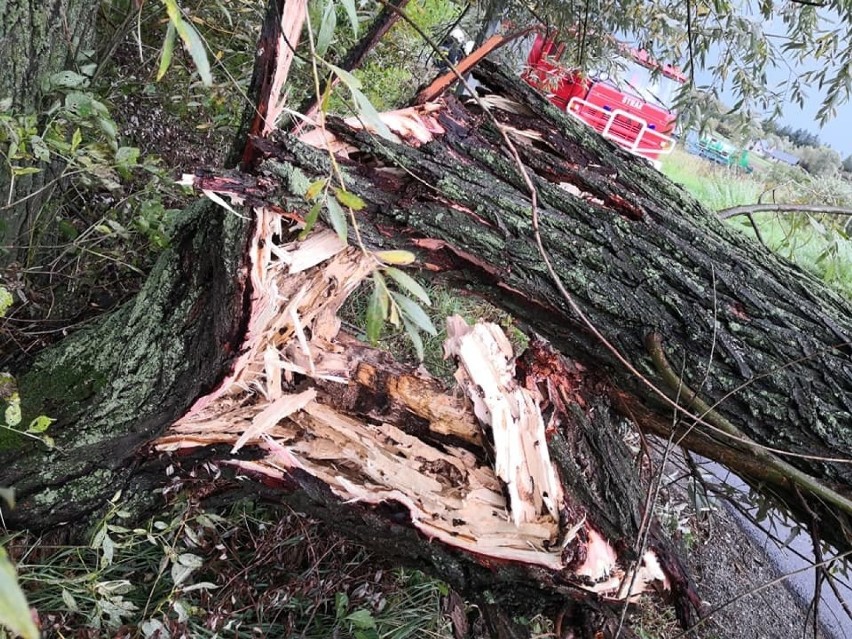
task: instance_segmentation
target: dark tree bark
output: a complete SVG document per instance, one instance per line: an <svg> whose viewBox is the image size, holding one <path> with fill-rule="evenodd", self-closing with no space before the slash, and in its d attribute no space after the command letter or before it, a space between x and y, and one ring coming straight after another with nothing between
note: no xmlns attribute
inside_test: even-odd
<svg viewBox="0 0 852 639"><path fill-rule="evenodd" d="M636 539L642 529L684 617L694 594L666 540L646 518L640 484L614 426L612 406L654 433L670 434L675 397L704 418L686 437L687 445L790 498L790 508L822 515L826 539L848 548L851 468L843 462L781 456L760 446L846 460L852 439L850 342L852 307L818 282L731 230L646 164L614 148L556 110L518 81L485 64L476 76L486 90L519 104L508 110L492 99L496 119L514 141L536 187L542 242L571 298L560 292L536 248L529 191L515 163L505 152L501 131L476 105L447 96L417 114L432 140L418 146L379 140L340 121L329 121L347 188L368 203L358 215L361 231L370 248L413 248L427 267L474 289L548 339L567 360L537 340L504 391L525 387L537 406L517 410L524 416L542 415L551 429L529 449L550 455L536 490L552 464L561 496L548 515L552 494L515 500L509 479L504 500L488 460L501 446L477 425L492 411L477 410L477 383L467 384L472 407L420 374L342 336L330 318L351 288L376 267L355 249L329 252L337 271L318 264L300 275L280 274L286 240L276 226L281 213L296 219L308 208L297 185L331 174L328 154L290 136L252 141L252 173L206 173L195 178L197 187L241 196L258 214L254 225L205 203L187 210L172 249L165 254L136 301L43 354L20 379L26 413L56 416L54 451L7 436L1 458L0 484L18 490L18 508L4 518L14 526L41 528L84 519L120 488L139 503L150 499L167 451L191 449L259 480L258 490L296 500L303 509L393 554L427 565L467 592L488 585L504 604L559 606L568 598L599 611L600 594L618 600L621 588L581 572L599 536L609 545L622 576L638 561ZM453 497L475 494L483 480L497 506L483 525L452 516ZM533 532L506 532L505 518L532 504ZM277 413L287 392L301 396L299 407ZM215 445L241 446L239 435L246 428L256 429L237 454ZM400 464L383 475L364 459ZM529 534L535 553L511 544ZM415 483L400 489L395 475ZM614 351L635 367L632 374Z"/></svg>
<svg viewBox="0 0 852 639"><path fill-rule="evenodd" d="M72 66L79 52L88 49L93 39L93 28L97 7L83 0L0 0L0 57L4 61L0 76L0 100L11 99L10 111L19 114L38 113L44 99L41 86L49 76ZM18 176L12 182L7 161L0 168L0 191L3 195L0 204L0 267L14 260L25 262L35 221L55 190L61 186L53 181L61 174L62 167L57 165L44 166L40 173Z"/></svg>
<svg viewBox="0 0 852 639"><path fill-rule="evenodd" d="M521 159L534 173L543 242L561 280L589 322L581 321L547 272L533 239L529 193L513 161L501 150L501 133L474 107L463 107L448 96L436 119L446 132L422 148L391 145L337 122L328 125L355 160L348 164L347 183L370 204L365 220L406 235L408 246L420 247L423 261L465 271L462 280L551 340L557 348L609 379L611 398L655 433L669 434L671 406L648 383L699 415L714 407L686 439L689 446L728 465L756 483L770 483L785 496L790 507L806 518L801 493L821 512L827 538L845 548L849 543L852 430L851 305L823 284L727 226L649 166L608 145L564 116L524 85L485 64L475 75L488 89L526 106L525 115L495 110L501 124L519 132L515 137ZM326 173L326 155L287 140L273 150L266 174L281 173L280 160L303 169L310 179ZM632 374L589 329L594 325L639 374ZM808 478L792 476L790 465L826 487L831 496L813 490ZM405 174L383 169L398 163Z"/></svg>

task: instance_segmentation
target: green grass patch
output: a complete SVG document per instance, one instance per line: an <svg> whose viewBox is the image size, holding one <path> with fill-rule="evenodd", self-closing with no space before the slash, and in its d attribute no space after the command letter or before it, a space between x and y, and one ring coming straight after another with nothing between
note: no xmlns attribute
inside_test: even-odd
<svg viewBox="0 0 852 639"><path fill-rule="evenodd" d="M757 178L715 164L680 150L676 150L663 158L662 172L673 181L681 185L708 208L715 211L734 206L754 203L766 189L766 185Z"/></svg>

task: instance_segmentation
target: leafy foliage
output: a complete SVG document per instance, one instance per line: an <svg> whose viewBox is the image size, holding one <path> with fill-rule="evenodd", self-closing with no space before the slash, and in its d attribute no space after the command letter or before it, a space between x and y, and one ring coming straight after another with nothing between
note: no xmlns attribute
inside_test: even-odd
<svg viewBox="0 0 852 639"><path fill-rule="evenodd" d="M800 160L800 165L809 173L815 176L828 176L835 175L839 170L841 163L841 158L838 152L831 148L826 146L818 147L808 146L799 149L796 153Z"/></svg>
<svg viewBox="0 0 852 639"><path fill-rule="evenodd" d="M43 622L58 636L86 631L93 636L112 636L121 628L141 637L215 637L258 633L272 637L300 636L312 639L331 637L370 639L393 636L402 639L425 637L450 638L452 634L440 611L440 597L448 592L445 585L414 571L389 571L370 563L364 549L327 533L323 526L282 508L270 509L244 503L220 512L206 511L180 500L171 509L136 527L129 524L119 495L115 496L87 546L52 546L36 539L18 538L7 540L11 553L24 556L18 561L21 583Z"/></svg>
<svg viewBox="0 0 852 639"><path fill-rule="evenodd" d="M616 45L611 36L615 34L646 50L655 59L681 65L688 76L694 79L704 69L711 74L712 80L704 85L685 86L676 105L688 121L701 121L708 115L694 91L701 91L717 97L722 86L730 86L737 100L732 107L747 123L767 112L777 116L786 100L803 106L809 100L808 91L817 88L822 95L817 120L822 123L834 116L837 107L849 99L852 88L852 65L848 56L852 43L852 12L845 0L828 0L823 3L800 3L793 0L764 0L748 7L732 0L692 1L666 0L650 3L639 0L612 0L565 2L558 0L547 0L535 6L535 15L550 25L570 34L568 53L574 65L585 69L596 68L613 58ZM485 13L492 18L507 18L518 24L526 24L532 19L527 4L508 0L487 0ZM791 67L801 72L785 73L786 79L776 86L769 85L772 70L785 70Z"/></svg>

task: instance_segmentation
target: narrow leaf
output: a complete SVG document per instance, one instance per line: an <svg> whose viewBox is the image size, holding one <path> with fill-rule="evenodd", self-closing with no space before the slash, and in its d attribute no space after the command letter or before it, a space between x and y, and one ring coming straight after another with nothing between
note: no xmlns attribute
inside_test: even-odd
<svg viewBox="0 0 852 639"><path fill-rule="evenodd" d="M77 150L82 140L82 136L81 129L77 127L72 136L70 152L73 153Z"/></svg>
<svg viewBox="0 0 852 639"><path fill-rule="evenodd" d="M327 62L325 63L351 91L360 89L362 85L361 81L349 72L337 66Z"/></svg>
<svg viewBox="0 0 852 639"><path fill-rule="evenodd" d="M409 251L399 250L391 250L389 251L381 251L375 253L376 257L386 264L405 265L412 264L416 258L414 254Z"/></svg>
<svg viewBox="0 0 852 639"><path fill-rule="evenodd" d="M313 200L316 198L326 185L328 179L321 179L313 182L309 185L304 195L307 200Z"/></svg>
<svg viewBox="0 0 852 639"><path fill-rule="evenodd" d="M175 0L163 0L171 23L189 52L205 86L212 86L212 77L209 64L203 43L198 33L191 24L183 19L181 11Z"/></svg>
<svg viewBox="0 0 852 639"><path fill-rule="evenodd" d="M424 358L424 347L422 339L418 330L413 324L404 318L403 319L403 323L407 334L411 340L415 350L418 360L422 361Z"/></svg>
<svg viewBox="0 0 852 639"><path fill-rule="evenodd" d="M387 319L389 315L389 311L391 307L390 300L389 289L386 281L379 271L373 272L373 280L377 287L379 287L382 293L381 302L382 300L382 315L383 319Z"/></svg>
<svg viewBox="0 0 852 639"><path fill-rule="evenodd" d="M305 218L305 226L299 235L299 240L304 240L308 235L315 225L323 205L323 200L319 200L313 204L313 205Z"/></svg>
<svg viewBox="0 0 852 639"><path fill-rule="evenodd" d="M327 0L324 11L319 31L316 42L316 53L320 56L324 56L333 39L334 34L336 27L336 13L333 0Z"/></svg>
<svg viewBox="0 0 852 639"><path fill-rule="evenodd" d="M398 269L391 267L387 267L384 272L390 277L403 289L419 299L427 306L431 306L431 301L428 294L425 290L419 283L406 273Z"/></svg>
<svg viewBox="0 0 852 639"><path fill-rule="evenodd" d="M161 51L160 62L156 78L159 82L164 76L170 66L172 60L176 36L176 32L173 24L170 20L167 27L167 31Z"/></svg>
<svg viewBox="0 0 852 639"><path fill-rule="evenodd" d="M420 329L433 336L437 335L437 331L429 317L421 307L414 301L398 293L391 292L391 295L399 307L402 314Z"/></svg>
<svg viewBox="0 0 852 639"><path fill-rule="evenodd" d="M347 244L347 239L348 227L345 213L335 198L328 198L326 202L329 221L336 232L342 243Z"/></svg>
<svg viewBox="0 0 852 639"><path fill-rule="evenodd" d="M362 210L367 204L358 196L350 192L340 188L335 189L335 195L337 199L342 205L350 208L356 211Z"/></svg>
<svg viewBox="0 0 852 639"><path fill-rule="evenodd" d="M357 38L359 25L357 10L355 3L355 0L341 0L347 13L354 36Z"/></svg>
<svg viewBox="0 0 852 639"><path fill-rule="evenodd" d="M373 289L367 309L366 320L366 333L368 341L372 344L375 345L380 337L384 321L384 317L382 305L382 295L386 296L379 286L374 284Z"/></svg>
<svg viewBox="0 0 852 639"><path fill-rule="evenodd" d="M368 125L374 128L378 135L390 141L399 143L399 139L395 136L381 119L378 112L366 96L359 90L350 86L349 88L355 103L359 117Z"/></svg>
<svg viewBox="0 0 852 639"><path fill-rule="evenodd" d="M188 36L186 40L190 54L198 70L204 86L210 87L213 83L213 81L207 54L202 40L196 29L189 23L185 23Z"/></svg>

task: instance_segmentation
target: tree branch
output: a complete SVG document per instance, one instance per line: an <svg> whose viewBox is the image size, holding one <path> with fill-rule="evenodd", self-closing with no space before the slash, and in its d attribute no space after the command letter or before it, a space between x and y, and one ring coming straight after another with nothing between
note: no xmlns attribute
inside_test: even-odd
<svg viewBox="0 0 852 639"><path fill-rule="evenodd" d="M790 213L800 212L813 213L822 213L847 216L852 216L852 208L830 205L776 204L772 203L758 204L738 206L722 209L717 212L718 217L723 220L743 215L749 215L756 212L767 212Z"/></svg>

